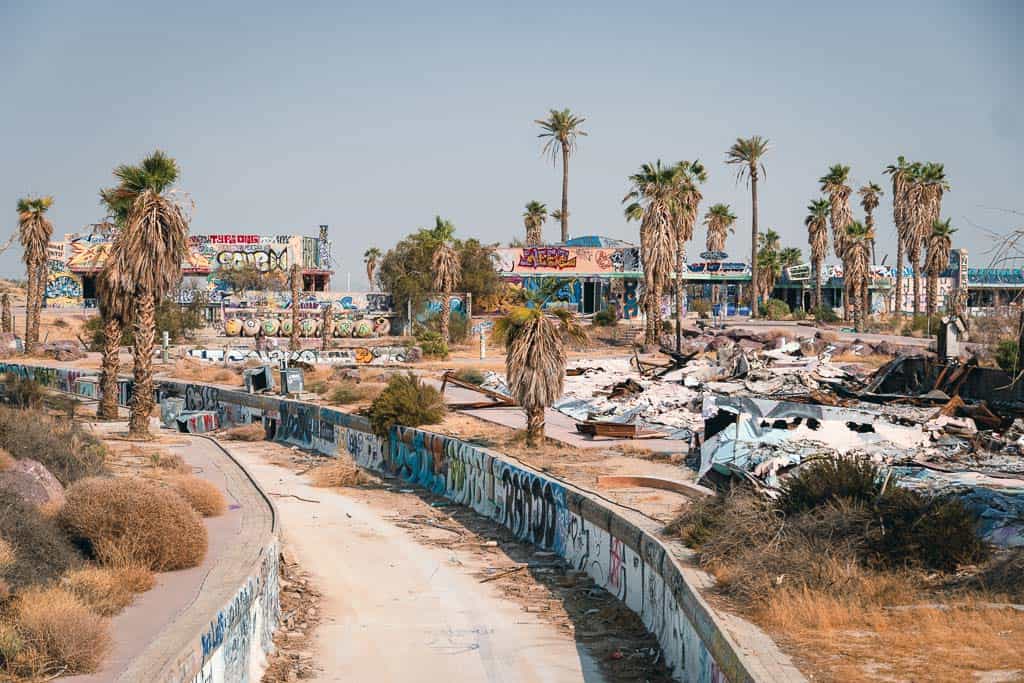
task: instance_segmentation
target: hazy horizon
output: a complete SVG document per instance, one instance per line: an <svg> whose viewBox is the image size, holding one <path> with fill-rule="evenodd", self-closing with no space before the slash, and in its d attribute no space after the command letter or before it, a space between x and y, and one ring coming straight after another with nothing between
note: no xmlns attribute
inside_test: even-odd
<svg viewBox="0 0 1024 683"><path fill-rule="evenodd" d="M655 2L639 7L526 3L509 6L453 3L427 8L411 4L299 7L253 3L228 7L190 2L150 7L40 2L0 8L0 60L9 103L0 113L5 163L0 171L0 194L8 212L0 243L16 229L15 199L31 193L54 195L55 239L102 219L97 190L113 183L112 168L161 148L176 158L183 169L179 186L194 199L193 233L316 234L318 224L329 224L336 262L333 289L342 289L350 271L354 288L366 286L361 254L372 245L385 250L439 213L455 223L458 235L504 244L523 235L522 206L531 199L559 206L561 170L541 155L535 120L552 108L568 107L587 119L578 152L570 162L571 235L595 234L637 241L637 228L621 216L627 177L646 161L700 158L709 169L700 216L715 202L728 202L739 219L726 247L735 259L749 256L750 193L723 160L735 137L760 134L772 140L760 193L760 226L778 230L784 245L806 248L805 206L819 195L817 179L834 163L849 164L854 188L873 180L886 190L877 212L879 258L895 259L888 177L881 171L898 156L944 162L953 190L944 198L943 213L958 229L953 246L968 248L972 265L986 265L994 233L1022 226L1016 169L1024 138L1020 69L1024 50L1014 36L1024 17L1020 5L1005 0L962 7L947 3L863 3L854 7L744 5L730 8ZM0 274L23 276L17 244L0 256ZM703 251L704 228L698 225L690 254ZM557 242L558 224L549 220L544 237Z"/></svg>

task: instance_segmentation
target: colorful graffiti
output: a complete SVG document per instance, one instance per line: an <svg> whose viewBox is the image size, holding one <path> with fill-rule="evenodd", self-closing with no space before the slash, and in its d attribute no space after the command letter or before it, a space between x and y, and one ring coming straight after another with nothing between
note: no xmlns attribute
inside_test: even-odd
<svg viewBox="0 0 1024 683"><path fill-rule="evenodd" d="M496 250L495 255L498 271L503 274L522 273L526 274L549 273L580 274L597 274L617 272L635 272L639 270L639 254L636 247L618 248L562 247L528 247L526 248L502 248Z"/></svg>
<svg viewBox="0 0 1024 683"><path fill-rule="evenodd" d="M366 346L322 351L315 349L307 349L292 351L283 349L265 350L209 348L193 348L188 351L189 356L196 359L214 362L245 363L253 360L276 366L284 361L291 363L343 365L397 365L415 362L421 358L421 352L418 347L396 346Z"/></svg>

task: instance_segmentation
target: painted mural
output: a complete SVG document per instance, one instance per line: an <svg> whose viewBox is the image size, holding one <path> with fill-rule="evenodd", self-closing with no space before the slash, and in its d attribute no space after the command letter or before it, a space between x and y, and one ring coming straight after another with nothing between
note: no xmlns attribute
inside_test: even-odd
<svg viewBox="0 0 1024 683"><path fill-rule="evenodd" d="M619 248L565 247L549 246L542 247L498 248L495 253L498 271L502 274L538 274L589 275L613 273L635 273L640 270L639 251L636 247Z"/></svg>

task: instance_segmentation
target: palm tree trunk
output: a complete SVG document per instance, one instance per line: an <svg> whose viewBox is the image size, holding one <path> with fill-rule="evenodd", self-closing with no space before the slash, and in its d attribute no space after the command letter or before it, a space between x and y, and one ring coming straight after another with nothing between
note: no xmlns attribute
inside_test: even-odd
<svg viewBox="0 0 1024 683"><path fill-rule="evenodd" d="M450 309L450 297L447 292L443 292L440 314L440 334L445 344L449 343Z"/></svg>
<svg viewBox="0 0 1024 683"><path fill-rule="evenodd" d="M751 176L752 220L751 249L751 299L752 303L750 317L757 318L759 298L758 266L757 261L758 231L758 212L757 189L757 178L756 169L752 169Z"/></svg>
<svg viewBox="0 0 1024 683"><path fill-rule="evenodd" d="M568 191L568 182L569 172L568 168L569 160L569 148L564 144L562 144L563 177L562 182L561 221L561 240L563 243L569 240L568 205L568 201L567 197Z"/></svg>
<svg viewBox="0 0 1024 683"><path fill-rule="evenodd" d="M862 332L862 305L860 288L858 283L852 283L848 286L849 294L853 296L847 297L850 302L850 306L852 309L852 315L855 331Z"/></svg>
<svg viewBox="0 0 1024 683"><path fill-rule="evenodd" d="M903 273L904 259L904 251L902 238L897 235L897 255L896 272L895 295L896 299L895 310L895 314L898 319L902 314L902 302L904 283Z"/></svg>
<svg viewBox="0 0 1024 683"><path fill-rule="evenodd" d="M33 261L27 265L26 298L26 302L25 306L26 314L26 325L24 339L24 350L26 354L32 354L35 350L35 345L32 338L33 320L35 311L34 304L37 281L36 272L37 266Z"/></svg>
<svg viewBox="0 0 1024 683"><path fill-rule="evenodd" d="M927 289L926 296L926 313L929 318L935 315L937 306L938 284L938 273L928 273Z"/></svg>
<svg viewBox="0 0 1024 683"><path fill-rule="evenodd" d="M155 335L155 298L152 292L138 292L137 297L137 306L134 324L134 384L129 423L129 436L136 438L146 438L150 437L149 426L154 401L153 394L152 363Z"/></svg>
<svg viewBox="0 0 1024 683"><path fill-rule="evenodd" d="M300 317L300 306L299 302L300 290L300 274L297 266L293 266L293 270L291 275L292 319L292 329L289 342L289 350L293 351L297 351L301 349L301 345L299 337Z"/></svg>
<svg viewBox="0 0 1024 683"><path fill-rule="evenodd" d="M539 440L543 440L545 431L545 408L542 406L534 406L526 409L527 419L527 428L526 441L527 445L533 447L537 446Z"/></svg>
<svg viewBox="0 0 1024 683"><path fill-rule="evenodd" d="M321 336L321 351L327 351L328 349L330 334L330 304L324 307L322 315Z"/></svg>
<svg viewBox="0 0 1024 683"><path fill-rule="evenodd" d="M0 314L0 327L3 333L9 333L13 332L12 316L10 300L10 296L8 293L4 293L2 297L2 314Z"/></svg>
<svg viewBox="0 0 1024 683"><path fill-rule="evenodd" d="M45 296L45 289L47 278L47 270L45 262L41 262L36 269L36 275L37 279L35 293L35 300L32 332L34 345L38 347L40 340L40 328L41 310Z"/></svg>
<svg viewBox="0 0 1024 683"><path fill-rule="evenodd" d="M101 419L116 419L118 415L118 404L117 400L118 390L117 377L120 369L119 356L122 333L120 321L113 317L104 320L104 341L100 387L100 399L97 409L97 417Z"/></svg>
<svg viewBox="0 0 1024 683"><path fill-rule="evenodd" d="M815 314L822 306L821 271L821 265L820 261L816 261L811 265L814 269L814 304Z"/></svg>
<svg viewBox="0 0 1024 683"><path fill-rule="evenodd" d="M676 352L681 352L681 329L683 314L684 299L683 278L684 273L686 252L685 242L680 239L678 242L676 258L675 302L675 346Z"/></svg>
<svg viewBox="0 0 1024 683"><path fill-rule="evenodd" d="M919 259L912 259L913 277L913 313L914 317L920 316L920 295L921 277Z"/></svg>

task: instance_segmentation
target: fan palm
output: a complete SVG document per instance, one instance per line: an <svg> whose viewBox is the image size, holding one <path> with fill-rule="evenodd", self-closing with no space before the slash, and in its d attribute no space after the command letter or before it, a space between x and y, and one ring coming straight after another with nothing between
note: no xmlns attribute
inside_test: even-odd
<svg viewBox="0 0 1024 683"><path fill-rule="evenodd" d="M918 220L918 235L923 249L927 244L930 253L930 247L935 224L940 221L942 199L945 192L949 191L950 185L946 177L943 164L939 163L929 162L921 165L918 181L920 188L919 198L922 204L916 213ZM934 300L931 304L934 313Z"/></svg>
<svg viewBox="0 0 1024 683"><path fill-rule="evenodd" d="M871 262L875 264L875 243L876 237L874 215L874 210L879 206L879 198L884 193L882 187L873 182L870 182L862 187L857 191L861 198L861 205L865 213L865 226L868 232L868 239L870 243L871 253Z"/></svg>
<svg viewBox="0 0 1024 683"><path fill-rule="evenodd" d="M292 326L289 341L289 350L293 351L297 351L301 349L300 333L300 300L302 288L302 272L299 263L293 263L290 269L289 279L291 299Z"/></svg>
<svg viewBox="0 0 1024 683"><path fill-rule="evenodd" d="M932 224L932 231L928 239L925 269L928 278L926 311L928 316L934 315L937 309L938 293L938 280L941 273L945 270L949 263L951 248L951 235L957 230L950 225L950 219L943 220L935 220Z"/></svg>
<svg viewBox="0 0 1024 683"><path fill-rule="evenodd" d="M562 396L568 343L585 344L587 340L586 333L569 311L561 308L546 310L545 305L554 295L562 283L552 278L535 290L523 290L526 297L525 305L514 307L503 317L496 321L493 330L493 337L496 342L503 343L506 349L506 376L513 399L524 409L527 419L527 444L534 447L544 435L545 409Z"/></svg>
<svg viewBox="0 0 1024 683"><path fill-rule="evenodd" d="M897 250L895 296L896 300L895 313L898 317L902 314L904 284L903 269L905 250L909 237L910 227L908 205L909 201L908 188L913 172L913 168L903 156L899 156L896 163L886 167L884 173L890 175L891 179L893 204L893 219L897 234Z"/></svg>
<svg viewBox="0 0 1024 683"><path fill-rule="evenodd" d="M684 278L686 267L686 243L692 239L702 196L699 185L707 180L706 170L700 162L696 160L692 162L684 161L678 163L675 170L676 197L673 220L675 225L676 239L675 288L676 347L677 353L681 346L681 331L684 302Z"/></svg>
<svg viewBox="0 0 1024 683"><path fill-rule="evenodd" d="M844 244L844 280L849 295L856 331L862 331L868 304L867 297L870 272L870 245L867 228L861 223L857 221L852 221L846 226Z"/></svg>
<svg viewBox="0 0 1024 683"><path fill-rule="evenodd" d="M540 246L543 242L542 233L542 228L548 216L548 211L546 205L537 201L530 201L525 206L525 211L523 214L524 224L526 235L525 242L525 246L530 247Z"/></svg>
<svg viewBox="0 0 1024 683"><path fill-rule="evenodd" d="M722 203L711 205L704 219L704 223L707 229L706 248L708 252L720 252L724 251L727 236L734 232L733 225L737 218L731 211L729 205Z"/></svg>
<svg viewBox="0 0 1024 683"><path fill-rule="evenodd" d="M38 344L40 311L45 291L46 265L47 248L53 231L53 225L46 217L46 213L53 203L51 196L22 198L17 201L20 241L23 247L23 260L26 266L27 281L26 296L26 330L24 344L26 354L34 352Z"/></svg>
<svg viewBox="0 0 1024 683"><path fill-rule="evenodd" d="M814 282L814 308L818 309L823 305L821 287L821 270L828 251L828 233L827 224L830 207L829 199L821 198L812 201L807 207L808 215L803 219L808 231L808 238Z"/></svg>
<svg viewBox="0 0 1024 683"><path fill-rule="evenodd" d="M775 231L771 229L759 235L759 248L757 253L758 271L758 285L759 299L755 303L755 308L761 303L769 299L777 281L781 275L783 264L779 250L780 244L780 235Z"/></svg>
<svg viewBox="0 0 1024 683"><path fill-rule="evenodd" d="M849 175L850 167L838 163L829 168L828 173L818 180L821 184L821 191L828 196L830 203L830 221L832 229L834 249L837 257L844 260L845 248L846 228L853 220L849 200L852 190L847 184ZM848 297L844 297L844 318L849 318L850 311Z"/></svg>
<svg viewBox="0 0 1024 683"><path fill-rule="evenodd" d="M559 217L561 225L561 240L564 244L569 238L568 212L568 197L569 159L576 150L578 137L587 135L581 127L585 119L574 114L568 109L560 110L551 109L547 118L534 121L543 131L537 136L545 140L542 149L543 153L550 155L554 164L561 157L563 172L561 206Z"/></svg>
<svg viewBox="0 0 1024 683"><path fill-rule="evenodd" d="M756 256L759 242L758 219L758 203L757 188L760 177L765 175L765 169L762 159L769 149L769 140L760 136L753 136L746 139L738 138L727 152L726 163L738 165L737 181L746 178L751 188L752 212L751 235L752 297L751 316L756 318L758 297L758 265Z"/></svg>
<svg viewBox="0 0 1024 683"><path fill-rule="evenodd" d="M676 238L675 221L679 199L677 183L678 167L666 167L659 160L652 164L644 164L638 172L629 178L632 187L622 201L627 205L624 212L627 220L640 220L640 254L643 265L644 278L643 305L646 314L645 335L645 344L654 345L658 344L661 327L661 314L660 305L662 292L672 270L676 251Z"/></svg>
<svg viewBox="0 0 1024 683"><path fill-rule="evenodd" d="M372 291L374 279L378 263L382 255L381 249L375 247L371 247L365 251L363 257L366 270L369 291Z"/></svg>
<svg viewBox="0 0 1024 683"><path fill-rule="evenodd" d="M432 261L433 277L433 287L435 291L441 294L440 329L441 336L445 343L449 343L450 301L450 295L456 288L461 278L461 264L458 253L452 245L455 228L451 222L435 216L435 226L430 232L437 245L434 250Z"/></svg>
<svg viewBox="0 0 1024 683"><path fill-rule="evenodd" d="M180 282L182 260L187 252L189 220L182 206L167 189L178 175L178 167L173 159L157 151L138 166L121 166L114 170L122 182L110 192L111 205L115 207L129 205L127 222L115 238L108 257L107 285L115 292L131 292L133 301L134 361L135 384L132 398L129 433L136 437L148 437L150 418L154 403L152 364L155 336L155 305Z"/></svg>
<svg viewBox="0 0 1024 683"><path fill-rule="evenodd" d="M4 292L0 300L0 306L2 306L2 314L0 314L0 330L4 333L12 333L13 331L11 306L9 293Z"/></svg>

